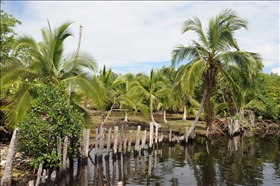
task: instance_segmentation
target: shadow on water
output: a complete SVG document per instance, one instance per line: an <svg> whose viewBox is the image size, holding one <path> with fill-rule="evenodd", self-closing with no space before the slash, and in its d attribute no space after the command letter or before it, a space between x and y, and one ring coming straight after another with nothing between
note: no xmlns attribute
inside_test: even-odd
<svg viewBox="0 0 280 186"><path fill-rule="evenodd" d="M47 185L68 186L109 186L128 185L132 186L149 185L163 186L196 185L200 186L209 185L280 185L280 148L276 139L246 138L235 137L231 139L224 138L216 140L207 140L203 138L197 138L193 145L183 146L176 145L171 147L167 144L162 144L161 148L155 147L153 151L149 152L147 148L143 151L135 155L134 153L117 155L116 158L112 158L112 151L108 160L106 162L103 156L103 162L95 161L94 157L95 153L93 149L90 153L91 158L86 162L82 164L74 163L74 168L68 171L67 174L56 180L55 183L47 183Z"/></svg>

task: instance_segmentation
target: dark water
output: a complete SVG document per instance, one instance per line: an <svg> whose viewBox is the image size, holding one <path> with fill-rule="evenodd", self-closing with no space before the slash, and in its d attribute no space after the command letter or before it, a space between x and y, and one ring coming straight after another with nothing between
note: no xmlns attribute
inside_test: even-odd
<svg viewBox="0 0 280 186"><path fill-rule="evenodd" d="M225 138L208 141L203 138L196 139L195 145L169 147L169 144L162 144L162 148L156 148L151 154L146 149L143 154L135 157L132 151L130 157L121 156L114 161L110 156L109 161L105 161L95 164L94 161L94 150L90 153L92 158L84 166L78 166L75 162L73 171L69 171L66 177L59 179L55 185L64 186L80 186L93 185L100 186L117 185L121 182L125 185L129 186L146 185L165 186L206 185L250 185L254 186L261 185L280 185L280 146L275 139L247 138L242 138L236 137L232 139Z"/></svg>

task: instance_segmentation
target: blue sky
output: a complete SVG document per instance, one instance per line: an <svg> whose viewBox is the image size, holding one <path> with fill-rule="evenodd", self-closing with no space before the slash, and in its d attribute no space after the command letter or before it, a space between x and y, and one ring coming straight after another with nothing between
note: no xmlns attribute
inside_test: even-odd
<svg viewBox="0 0 280 186"><path fill-rule="evenodd" d="M191 32L181 35L182 23L186 20L195 16L200 18L204 27L206 27L210 18L216 15L225 8L231 8L235 10L240 17L248 21L248 30L238 30L235 35L241 49L260 53L263 58L264 67L263 71L266 73L274 72L280 75L279 48L279 1L247 1L192 1L132 1L128 2L122 1L33 1L5 1L1 8L21 21L22 25L18 26L15 30L17 33L31 35L38 41L42 40L40 29L47 26L47 20L49 20L53 28L61 24L66 21L71 21L75 22L69 27L74 32L74 37L70 38L66 41L66 51L71 52L77 48L79 32L79 25L83 26L81 49L92 54L98 63L99 69L102 69L105 64L107 68L112 68L114 72L124 74L129 72L134 73L144 73L149 74L152 68L158 69L164 66L170 66L171 53L175 46L181 44L186 45L190 44L191 40L196 39L196 35Z"/></svg>

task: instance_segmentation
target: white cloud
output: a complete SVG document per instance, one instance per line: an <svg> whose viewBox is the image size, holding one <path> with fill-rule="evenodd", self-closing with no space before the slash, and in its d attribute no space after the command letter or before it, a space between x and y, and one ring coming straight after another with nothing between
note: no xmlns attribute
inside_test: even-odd
<svg viewBox="0 0 280 186"><path fill-rule="evenodd" d="M276 67L278 68L273 68L271 71L271 73L275 73L279 75L280 75L280 67Z"/></svg>
<svg viewBox="0 0 280 186"><path fill-rule="evenodd" d="M66 49L69 51L75 50L77 46L79 31L79 26L83 24L83 33L82 37L81 48L94 56L99 64L100 70L105 63L107 67L117 68L121 66L140 72L150 70L143 65L143 69L139 64L147 62L157 62L170 60L172 51L176 45L181 44L188 45L192 39L197 39L192 32L181 35L182 23L187 19L196 16L200 18L205 29L210 18L217 15L224 8L234 8L240 16L248 21L249 31L241 30L236 32L237 40L241 48L246 50L260 53L263 57L265 66L264 70L268 73L274 68L278 66L279 58L279 2L217 2L213 1L209 2L168 2L164 1L144 2L112 2L85 1L81 2L63 1L58 2L52 1L28 1L24 2L18 1L13 2L7 1L3 6L4 10L13 15L24 24L17 27L16 32L24 34L29 34L41 41L41 36L40 29L47 26L47 18L50 22L53 28L68 20L74 21L70 28L74 33L75 37L71 38L66 41Z"/></svg>

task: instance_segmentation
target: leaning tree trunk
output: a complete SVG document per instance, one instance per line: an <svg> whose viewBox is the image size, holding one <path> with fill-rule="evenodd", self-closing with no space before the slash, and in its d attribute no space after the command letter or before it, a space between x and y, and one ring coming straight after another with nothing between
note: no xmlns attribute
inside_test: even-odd
<svg viewBox="0 0 280 186"><path fill-rule="evenodd" d="M197 124L199 119L202 112L205 101L206 96L207 92L207 91L205 88L204 91L202 99L200 105L199 110L193 123L188 134L189 135L191 135L192 138L194 138L194 131L195 127ZM189 136L186 137L188 139Z"/></svg>
<svg viewBox="0 0 280 186"><path fill-rule="evenodd" d="M11 185L12 177L12 172L14 163L15 155L17 150L19 135L19 130L20 129L16 128L13 133L13 134L9 147L7 156L5 169L1 180L1 186L9 186Z"/></svg>

